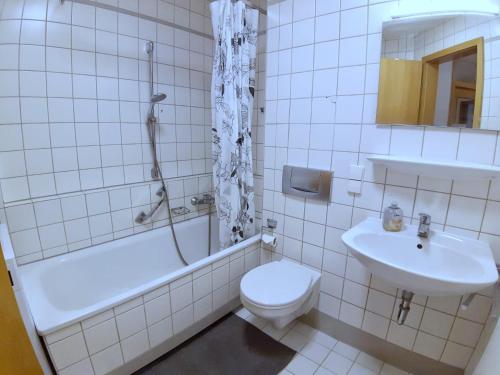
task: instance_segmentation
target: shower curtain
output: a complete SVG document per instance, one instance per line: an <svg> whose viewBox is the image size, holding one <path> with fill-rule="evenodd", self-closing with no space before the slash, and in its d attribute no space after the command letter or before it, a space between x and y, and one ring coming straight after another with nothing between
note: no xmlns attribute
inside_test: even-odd
<svg viewBox="0 0 500 375"><path fill-rule="evenodd" d="M255 217L251 130L253 105L255 89L256 49L258 29L258 11L247 8L243 1L219 0L211 3L212 22L215 41L212 82L212 147L214 190L219 223L219 236L221 248L226 248L255 234Z"/></svg>

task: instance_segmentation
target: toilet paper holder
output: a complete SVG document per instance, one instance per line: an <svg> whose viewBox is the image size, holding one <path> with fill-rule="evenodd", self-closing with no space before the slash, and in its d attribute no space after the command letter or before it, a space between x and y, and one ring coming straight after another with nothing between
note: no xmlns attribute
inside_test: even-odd
<svg viewBox="0 0 500 375"><path fill-rule="evenodd" d="M277 244L277 239L276 235L274 231L277 227L277 221L273 219L267 219L267 226L263 225L261 228L261 240L264 246L264 247L271 248L276 248Z"/></svg>
<svg viewBox="0 0 500 375"><path fill-rule="evenodd" d="M261 227L261 232L262 234L265 233L272 235L274 235L274 231L277 227L278 222L274 219L269 219L268 217L267 222L267 226L263 225Z"/></svg>

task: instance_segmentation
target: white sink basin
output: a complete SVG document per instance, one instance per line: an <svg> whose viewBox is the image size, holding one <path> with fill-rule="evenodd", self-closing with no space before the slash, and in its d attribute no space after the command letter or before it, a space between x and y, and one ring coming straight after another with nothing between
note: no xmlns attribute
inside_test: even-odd
<svg viewBox="0 0 500 375"><path fill-rule="evenodd" d="M408 225L400 232L388 232L383 229L381 220L374 218L368 218L342 235L343 242L348 246L354 256L373 274L401 288L421 295L436 296L462 295L479 291L495 283L498 279L498 274L493 256L489 245L484 242L460 236L443 232L432 231L428 239L418 238L416 225Z"/></svg>

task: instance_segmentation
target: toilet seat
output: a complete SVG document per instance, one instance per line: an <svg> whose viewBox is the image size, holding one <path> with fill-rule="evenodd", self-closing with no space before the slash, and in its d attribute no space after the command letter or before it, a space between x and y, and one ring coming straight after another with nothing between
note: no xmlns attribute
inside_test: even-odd
<svg viewBox="0 0 500 375"><path fill-rule="evenodd" d="M241 293L247 301L258 307L269 309L283 309L302 302L308 296L313 280L313 275L301 266L287 261L281 261L277 262L272 262L256 268L248 272L241 281Z"/></svg>

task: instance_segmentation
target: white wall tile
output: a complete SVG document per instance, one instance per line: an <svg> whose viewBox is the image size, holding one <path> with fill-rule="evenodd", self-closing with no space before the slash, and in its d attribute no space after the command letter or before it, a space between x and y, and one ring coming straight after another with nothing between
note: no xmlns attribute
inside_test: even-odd
<svg viewBox="0 0 500 375"><path fill-rule="evenodd" d="M473 350L471 348L456 344L450 341L448 341L444 350L441 360L446 363L456 367L464 368L467 364L472 354Z"/></svg>
<svg viewBox="0 0 500 375"><path fill-rule="evenodd" d="M343 39L340 40L339 51L339 66L345 66L358 65L365 64L366 60L366 37L362 36L358 36L360 37L355 37Z"/></svg>
<svg viewBox="0 0 500 375"><path fill-rule="evenodd" d="M26 204L28 205L20 205L6 208L6 213L10 231L17 231L34 228L36 225L35 216L32 205Z"/></svg>
<svg viewBox="0 0 500 375"><path fill-rule="evenodd" d="M334 68L338 66L338 57L339 45L338 41L328 41L330 42L319 43L314 45L314 69L323 69Z"/></svg>
<svg viewBox="0 0 500 375"><path fill-rule="evenodd" d="M123 364L123 358L119 343L112 346L92 356L91 360L94 370L96 374L105 374Z"/></svg>
<svg viewBox="0 0 500 375"><path fill-rule="evenodd" d="M118 342L118 335L115 320L111 319L96 325L84 331L85 340L90 354L94 354Z"/></svg>
<svg viewBox="0 0 500 375"><path fill-rule="evenodd" d="M118 330L119 335L121 340L134 334L146 328L146 324L144 307L142 305L116 316L116 322Z"/></svg>
<svg viewBox="0 0 500 375"><path fill-rule="evenodd" d="M451 329L453 322L453 316L449 315L436 311L432 309L425 309L420 329L426 332L431 333L442 338L447 338Z"/></svg>
<svg viewBox="0 0 500 375"><path fill-rule="evenodd" d="M85 358L87 354L85 343L82 333L81 332L74 335L54 343L49 346L52 358L54 364L57 369L62 369Z"/></svg>
<svg viewBox="0 0 500 375"><path fill-rule="evenodd" d="M343 38L365 34L366 34L367 27L368 7L362 7L343 11L341 11L340 22L340 37Z"/></svg>
<svg viewBox="0 0 500 375"><path fill-rule="evenodd" d="M453 195L451 198L446 224L466 229L479 231L483 218L486 201L478 199L458 196Z"/></svg>
<svg viewBox="0 0 500 375"><path fill-rule="evenodd" d="M151 347L155 347L156 346L167 339L172 336L172 318L167 318L160 321L150 326L148 329L149 338Z"/></svg>
<svg viewBox="0 0 500 375"><path fill-rule="evenodd" d="M145 307L146 319L149 326L171 315L170 298L170 294L166 293L152 300L145 303Z"/></svg>
<svg viewBox="0 0 500 375"><path fill-rule="evenodd" d="M191 282L172 290L171 294L172 312L176 312L182 309L188 305L193 302L192 291L193 286Z"/></svg>
<svg viewBox="0 0 500 375"><path fill-rule="evenodd" d="M149 349L149 341L147 333L147 329L140 332L121 341L121 345L124 359L125 363L140 355Z"/></svg>
<svg viewBox="0 0 500 375"><path fill-rule="evenodd" d="M63 375L75 375L92 374L94 371L92 367L91 361L88 359L84 359L86 360L81 361L69 366L60 372Z"/></svg>
<svg viewBox="0 0 500 375"><path fill-rule="evenodd" d="M173 314L173 330L174 334L176 334L180 332L186 328L191 324L192 324L194 318L193 305L190 305L185 308Z"/></svg>
<svg viewBox="0 0 500 375"><path fill-rule="evenodd" d="M38 230L41 244L43 249L47 249L54 248L60 246L64 246L66 243L66 239L64 225L60 223L53 224L39 227Z"/></svg>
<svg viewBox="0 0 500 375"><path fill-rule="evenodd" d="M315 27L315 42L321 42L338 39L339 37L339 22L340 16L338 12L324 15L316 18Z"/></svg>
<svg viewBox="0 0 500 375"><path fill-rule="evenodd" d="M298 0L293 2L293 20L295 21L311 17L314 17L315 13L315 4L311 4L309 1L305 0Z"/></svg>

